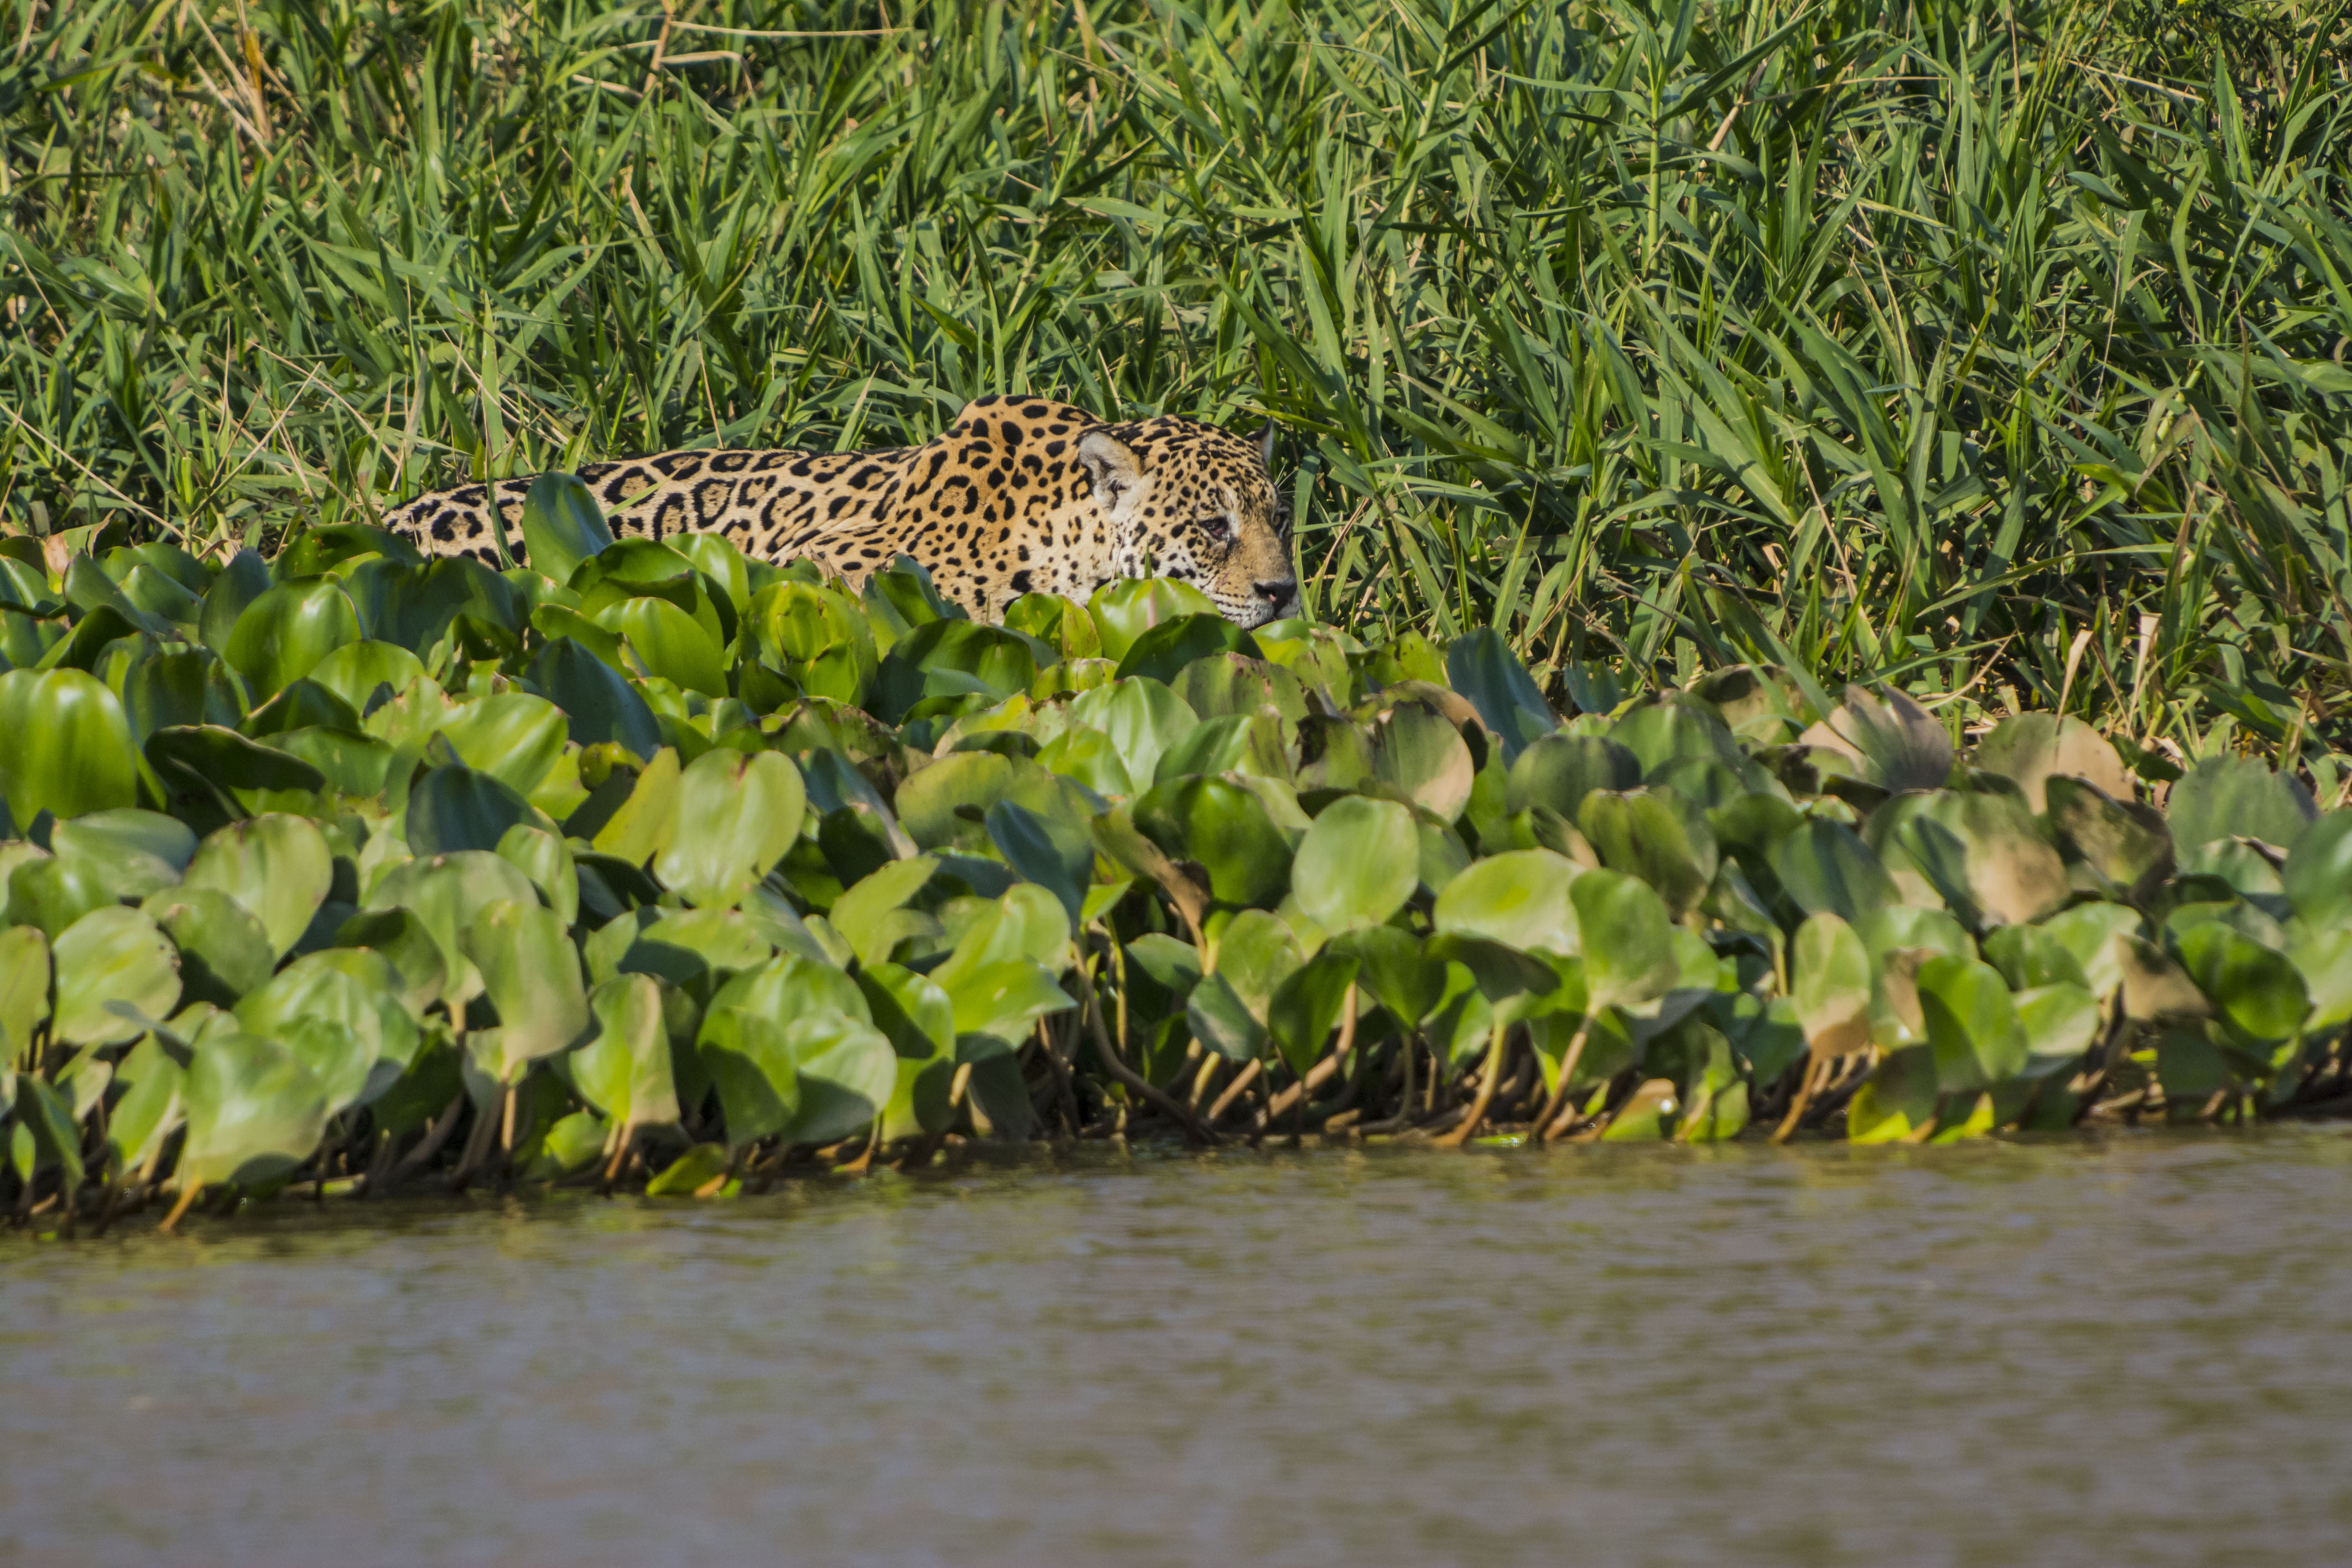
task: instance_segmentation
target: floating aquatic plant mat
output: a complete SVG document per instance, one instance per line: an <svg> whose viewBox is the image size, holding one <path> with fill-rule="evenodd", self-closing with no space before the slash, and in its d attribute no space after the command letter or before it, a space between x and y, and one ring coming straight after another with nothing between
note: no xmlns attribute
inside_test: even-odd
<svg viewBox="0 0 2352 1568"><path fill-rule="evenodd" d="M747 561L719 538L612 542L577 481L545 479L522 525L533 570L437 559L356 525L313 529L272 565L247 551L215 568L158 542L71 557L2 540L0 1011L8 1208L65 1228L268 1196L574 1183L719 1197L814 1171L932 1161L951 1140L1326 1137L1940 1140L2117 1116L2189 1121L2305 1113L2346 1102L2352 995L2352 810L2320 812L2304 782L2233 754L2197 760L2156 806L2109 742L2076 720L2014 716L1967 747L1913 699L1751 664L1563 721L1493 632L1368 647L1333 628L1286 621L1244 632L1169 581L1120 581L1083 604L1031 595L998 627L964 620L904 560L853 595L802 569Z"/></svg>

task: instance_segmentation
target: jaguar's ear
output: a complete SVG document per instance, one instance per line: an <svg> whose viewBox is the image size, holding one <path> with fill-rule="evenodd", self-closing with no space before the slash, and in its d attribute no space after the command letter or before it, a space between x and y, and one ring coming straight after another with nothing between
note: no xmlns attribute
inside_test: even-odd
<svg viewBox="0 0 2352 1568"><path fill-rule="evenodd" d="M1087 471L1098 503L1108 512L1117 512L1122 500L1141 483L1140 463L1133 450L1106 432L1098 429L1088 431L1078 439L1077 456Z"/></svg>
<svg viewBox="0 0 2352 1568"><path fill-rule="evenodd" d="M1257 440L1262 466L1270 474L1276 442L1278 433L1278 425L1270 419L1258 434Z"/></svg>

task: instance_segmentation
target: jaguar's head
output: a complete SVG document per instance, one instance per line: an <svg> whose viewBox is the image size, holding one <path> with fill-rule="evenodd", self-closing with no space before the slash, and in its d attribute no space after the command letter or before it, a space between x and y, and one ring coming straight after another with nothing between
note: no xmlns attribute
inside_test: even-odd
<svg viewBox="0 0 2352 1568"><path fill-rule="evenodd" d="M1113 563L1120 576L1165 576L1192 584L1209 597L1228 620L1253 628L1298 611L1298 583L1290 551L1288 508L1273 484L1268 468L1274 425L1253 439L1178 415L1126 423L1093 425L1080 437L1076 453L1114 535Z"/></svg>

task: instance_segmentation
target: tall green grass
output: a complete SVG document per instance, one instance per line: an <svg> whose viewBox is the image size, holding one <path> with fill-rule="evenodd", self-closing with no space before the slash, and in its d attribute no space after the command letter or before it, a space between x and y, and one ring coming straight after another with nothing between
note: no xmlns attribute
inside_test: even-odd
<svg viewBox="0 0 2352 1568"><path fill-rule="evenodd" d="M1382 0L1131 5L685 0L674 9L572 0L0 0L0 513L37 530L121 521L200 545L269 541L310 521L364 517L418 486L676 444L917 442L989 390L1047 392L1099 410L1281 422L1310 609L1377 635L1497 627L1558 694L1583 704L1747 657L1959 695L1947 715L2065 706L2161 751L2251 743L2292 761L2351 748L2352 225L2344 184L2352 132L2342 11L2140 4Z"/></svg>

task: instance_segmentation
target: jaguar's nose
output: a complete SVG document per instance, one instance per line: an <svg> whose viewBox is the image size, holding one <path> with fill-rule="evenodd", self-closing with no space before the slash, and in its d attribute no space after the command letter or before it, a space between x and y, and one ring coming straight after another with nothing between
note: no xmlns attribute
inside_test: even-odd
<svg viewBox="0 0 2352 1568"><path fill-rule="evenodd" d="M1253 587L1259 597L1279 607L1292 602L1297 596L1297 584L1295 578L1255 581Z"/></svg>

